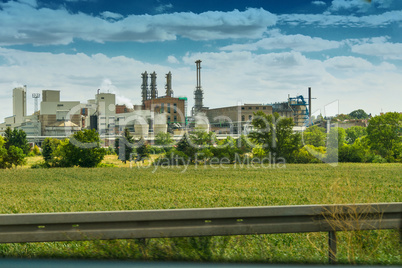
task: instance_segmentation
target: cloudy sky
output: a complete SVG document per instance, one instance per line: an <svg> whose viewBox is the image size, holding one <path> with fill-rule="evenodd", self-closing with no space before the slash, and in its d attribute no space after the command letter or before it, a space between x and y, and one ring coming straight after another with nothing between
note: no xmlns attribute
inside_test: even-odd
<svg viewBox="0 0 402 268"><path fill-rule="evenodd" d="M402 0L286 0L278 1L256 0L205 0L196 2L185 0L125 0L118 1L96 0L0 0L0 122L5 117L12 115L12 88L21 85L28 85L28 114L33 112L34 103L31 93L41 93L42 89L60 90L62 101L77 100L84 102L93 98L98 88L102 91L116 93L120 104L140 104L141 72L156 72L159 95L164 95L165 74L171 71L174 96L187 96L189 100L188 106L193 107L193 93L196 83L195 60L202 59L202 85L204 92L204 105L211 108L235 105L239 103L269 103L286 101L288 96L307 95L308 86L313 90L313 112L335 101L339 101L339 113L347 113L360 108L371 114L390 111L402 111Z"/></svg>

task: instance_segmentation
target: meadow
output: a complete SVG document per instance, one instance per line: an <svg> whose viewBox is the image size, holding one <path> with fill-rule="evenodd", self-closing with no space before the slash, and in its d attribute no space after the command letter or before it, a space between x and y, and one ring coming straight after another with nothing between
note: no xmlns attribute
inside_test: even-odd
<svg viewBox="0 0 402 268"><path fill-rule="evenodd" d="M217 207L260 206L317 204L373 203L378 202L401 202L402 169L400 164L339 164L336 168L323 164L290 164L280 168L252 168L229 165L223 167L215 166L200 166L160 168L156 170L145 163L139 166L120 163L110 156L104 163L114 163L120 167L35 169L21 168L0 171L0 213L20 213L127 210ZM162 260L236 262L303 263L327 263L327 233L309 233L307 234L287 234L194 238L156 239L148 239L145 245L137 240L96 241L6 244L0 245L0 257L49 258L90 258L113 259ZM341 263L401 264L399 232L395 230L339 232L338 258Z"/></svg>

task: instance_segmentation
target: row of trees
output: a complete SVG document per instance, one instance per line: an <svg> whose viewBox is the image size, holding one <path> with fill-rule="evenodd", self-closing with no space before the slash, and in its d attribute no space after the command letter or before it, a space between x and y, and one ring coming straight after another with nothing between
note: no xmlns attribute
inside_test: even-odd
<svg viewBox="0 0 402 268"><path fill-rule="evenodd" d="M194 163L198 161L208 161L213 158L228 159L228 163L233 163L238 158L253 156L263 158L269 155L284 159L289 163L309 163L338 161L343 162L402 162L402 113L389 113L371 118L368 127L352 127L348 129L333 128L327 136L324 128L316 126L311 126L302 134L293 132L294 121L289 118L282 118L278 114L268 115L261 112L257 112L252 122L254 129L248 136L243 136L235 141L232 137L218 141L212 132L197 131L185 135L176 145L168 133L156 135L155 145L163 148L151 147L142 139L135 141L126 128L123 136L115 141L115 150L121 161L145 159L153 150L166 153L156 161L170 159L168 164L177 164L178 158L183 163ZM59 140L47 137L42 144L42 152L44 160L42 166L51 167L70 167L74 166L87 167L94 167L100 164L106 153L106 149L100 147L100 138L96 130L84 130L76 133L69 139ZM0 136L0 168L7 168L24 164L26 156L30 150L24 131L7 129L4 138Z"/></svg>
<svg viewBox="0 0 402 268"><path fill-rule="evenodd" d="M175 147L169 149L165 155L159 159L170 162L169 164L192 163L199 160L207 161L213 158L226 158L233 164L237 157L246 157L250 156L264 158L268 156L275 156L277 160L280 158L284 159L289 163L346 162L402 162L402 115L398 113L389 113L371 118L368 128L355 126L348 129L332 128L327 136L326 129L316 126L311 126L303 133L294 133L292 129L294 125L293 120L289 118L282 118L278 114L268 115L258 111L252 122L254 129L247 137L243 136L237 140L230 138L220 141L216 140L213 133L208 133L197 131L183 137Z"/></svg>

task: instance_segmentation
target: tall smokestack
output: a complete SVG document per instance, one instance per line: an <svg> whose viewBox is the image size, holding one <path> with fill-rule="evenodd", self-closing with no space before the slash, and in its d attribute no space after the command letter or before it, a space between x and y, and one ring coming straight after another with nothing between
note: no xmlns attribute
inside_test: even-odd
<svg viewBox="0 0 402 268"><path fill-rule="evenodd" d="M170 73L166 74L166 95L167 97L171 97L173 96L172 83L172 75L170 71L168 72Z"/></svg>
<svg viewBox="0 0 402 268"><path fill-rule="evenodd" d="M146 71L145 72L141 74L142 78L142 83L141 87L142 91L141 93L142 97L142 104L144 105L146 100L149 98L148 80L148 75Z"/></svg>
<svg viewBox="0 0 402 268"><path fill-rule="evenodd" d="M151 99L156 99L158 97L158 93L156 83L156 79L157 75L156 75L155 71L150 75L151 77Z"/></svg>
<svg viewBox="0 0 402 268"><path fill-rule="evenodd" d="M313 125L312 124L311 113L312 113L311 106L311 87L309 87L308 90L308 97L309 113L309 126Z"/></svg>
<svg viewBox="0 0 402 268"><path fill-rule="evenodd" d="M198 60L194 63L196 63L196 77L197 81L196 90L194 91L195 101L194 109L194 113L200 112L203 106L203 91L201 85L201 60Z"/></svg>

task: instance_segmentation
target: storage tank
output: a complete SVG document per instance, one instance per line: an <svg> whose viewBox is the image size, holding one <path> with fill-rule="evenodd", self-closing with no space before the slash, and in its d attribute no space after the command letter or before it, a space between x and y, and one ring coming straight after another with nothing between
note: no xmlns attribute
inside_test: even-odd
<svg viewBox="0 0 402 268"><path fill-rule="evenodd" d="M156 135L159 133L167 133L167 124L166 119L167 115L164 113L160 114L156 114L154 120L154 134Z"/></svg>
<svg viewBox="0 0 402 268"><path fill-rule="evenodd" d="M149 124L142 123L136 122L138 123L134 124L134 129L136 137L137 136L142 136L144 137L148 135L149 129Z"/></svg>

